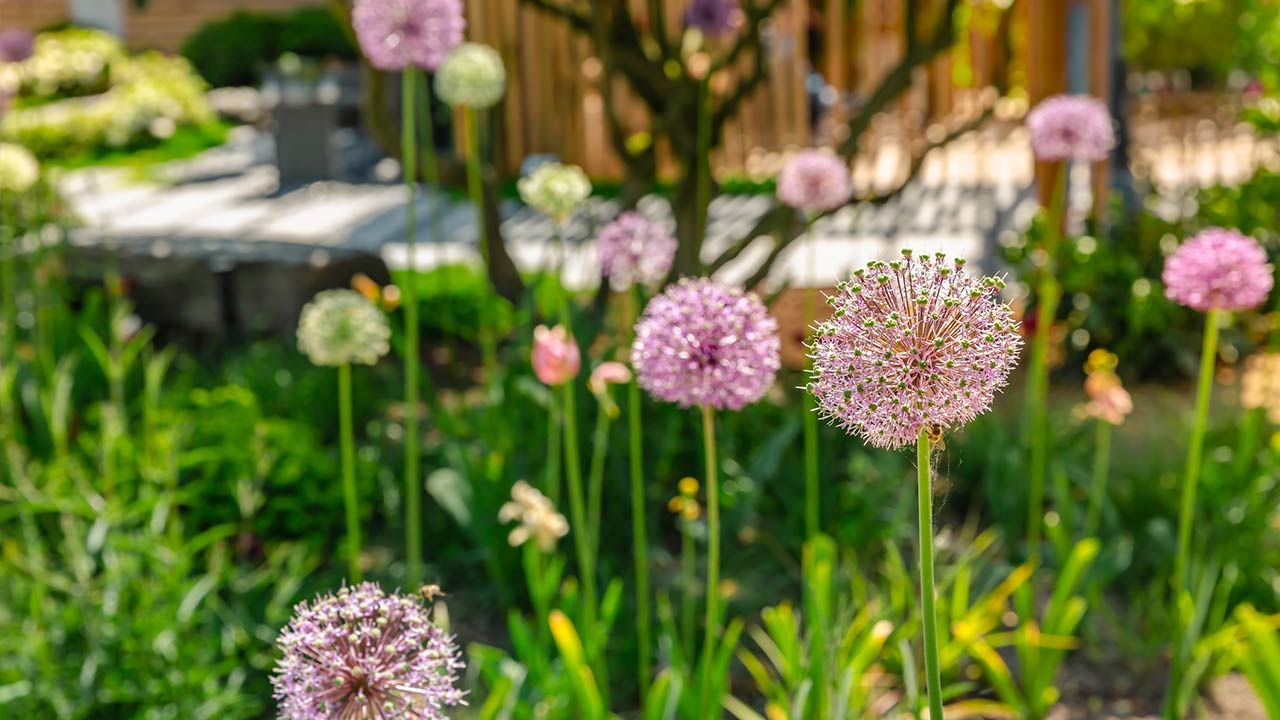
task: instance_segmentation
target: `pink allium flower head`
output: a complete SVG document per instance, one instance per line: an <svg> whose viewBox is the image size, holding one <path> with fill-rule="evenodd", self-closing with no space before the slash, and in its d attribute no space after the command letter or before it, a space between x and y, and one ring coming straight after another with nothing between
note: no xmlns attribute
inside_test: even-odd
<svg viewBox="0 0 1280 720"><path fill-rule="evenodd" d="M417 597L384 593L376 584L366 583L299 604L288 626L281 633L277 643L284 654L271 677L280 717L289 720L373 720L377 718L412 718L416 720L446 720L445 708L465 704L462 692L455 688L458 670L463 666L454 639L432 623L430 612Z"/></svg>
<svg viewBox="0 0 1280 720"><path fill-rule="evenodd" d="M1204 230L1186 241L1166 261L1162 276L1168 298L1179 304L1201 311L1217 310L1236 311L1256 308L1265 301L1273 287L1273 267L1268 263L1265 250L1256 240L1235 230L1213 227Z"/></svg>
<svg viewBox="0 0 1280 720"><path fill-rule="evenodd" d="M575 378L580 370L581 360L579 349L574 339L563 326L558 325L551 329L541 325L535 328L532 356L532 364L535 374L541 382L549 386L561 385Z"/></svg>
<svg viewBox="0 0 1280 720"><path fill-rule="evenodd" d="M461 0L357 0L352 11L352 24L363 52L373 66L383 70L396 71L411 66L433 71L438 67L448 52L462 42L466 25Z"/></svg>
<svg viewBox="0 0 1280 720"><path fill-rule="evenodd" d="M1028 113L1026 121L1034 154L1041 161L1071 160L1085 162L1095 162L1105 159L1116 144L1112 119L1106 105L1098 99L1084 95L1057 95L1044 100Z"/></svg>
<svg viewBox="0 0 1280 720"><path fill-rule="evenodd" d="M657 399L686 407L698 405L720 410L737 410L760 399L772 384L780 365L780 344L776 323L760 300L753 295L708 279L682 279L649 303L635 328L636 336L632 349L632 362L639 384Z"/></svg>
<svg viewBox="0 0 1280 720"><path fill-rule="evenodd" d="M691 0L686 9L684 19L687 27L699 29L704 35L712 36L721 35L733 29L737 23L740 9L737 0Z"/></svg>
<svg viewBox="0 0 1280 720"><path fill-rule="evenodd" d="M790 207L813 213L827 212L838 208L847 202L852 194L852 182L848 164L833 153L821 150L810 149L794 153L782 168L777 179L777 193L780 200Z"/></svg>
<svg viewBox="0 0 1280 720"><path fill-rule="evenodd" d="M887 263L875 261L838 286L838 292L827 300L834 309L832 318L816 325L809 352L812 363L810 390L816 397L821 414L874 446L894 449L916 442L922 428L950 428L964 425L987 410L1017 361L1022 343L1011 309L998 298L1004 281L991 277L979 279L963 271L964 260L949 262L943 254L919 257L904 249L904 260Z"/></svg>
<svg viewBox="0 0 1280 720"><path fill-rule="evenodd" d="M652 284L661 281L671 269L677 246L675 238L661 225L632 212L628 212L621 215L601 230L597 239L602 269L615 289L624 290L636 284Z"/></svg>
<svg viewBox="0 0 1280 720"><path fill-rule="evenodd" d="M19 28L13 28L0 32L0 62L21 62L26 60L34 54L34 35L31 31Z"/></svg>

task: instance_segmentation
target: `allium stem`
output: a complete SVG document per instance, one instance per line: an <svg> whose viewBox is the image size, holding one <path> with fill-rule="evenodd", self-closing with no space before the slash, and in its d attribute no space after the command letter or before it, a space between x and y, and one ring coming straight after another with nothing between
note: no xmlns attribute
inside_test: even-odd
<svg viewBox="0 0 1280 720"><path fill-rule="evenodd" d="M633 373L632 381L628 384L628 422L631 512L633 528L633 548L636 579L636 621L638 636L638 674L640 697L646 697L651 674L650 582L649 577L644 481L642 408L640 387ZM628 289L626 301L626 335L631 335L635 319L639 288Z"/></svg>
<svg viewBox="0 0 1280 720"><path fill-rule="evenodd" d="M931 720L942 720L943 716L939 656L939 647L935 601L931 475L930 466L931 445L927 428L922 428L917 442L919 534L920 544L921 604L923 624L926 681Z"/></svg>
<svg viewBox="0 0 1280 720"><path fill-rule="evenodd" d="M1084 537L1094 537L1099 532L1102 508L1106 497L1106 488L1108 480L1111 451L1111 424L1099 417L1096 421L1095 455L1092 480L1083 532Z"/></svg>
<svg viewBox="0 0 1280 720"><path fill-rule="evenodd" d="M1067 165L1064 161L1055 175L1055 183L1051 190L1051 203L1047 220L1046 234L1042 248L1046 255L1037 290L1037 319L1031 353L1028 381L1029 387L1028 398L1031 421L1031 461L1029 485L1027 527L1029 556L1034 560L1039 559L1044 509L1044 488L1047 471L1049 448L1048 425L1049 351L1050 335L1061 291L1055 275L1055 260L1065 205Z"/></svg>
<svg viewBox="0 0 1280 720"><path fill-rule="evenodd" d="M563 403L565 474L568 484L569 500L572 517L572 530L583 591L582 608L582 629L589 651L593 654L596 647L597 629L595 622L596 600L594 561L591 548L590 531L586 518L576 417L575 382L572 380L563 384Z"/></svg>
<svg viewBox="0 0 1280 720"><path fill-rule="evenodd" d="M601 404L598 408L595 428L592 439L592 446L587 488L588 516L592 555L597 557L600 546L600 531L604 468L607 459L611 421L608 413Z"/></svg>
<svg viewBox="0 0 1280 720"><path fill-rule="evenodd" d="M553 393L549 404L548 411L547 455L546 474L546 493L553 505L558 505L560 497L562 448L561 417L562 413L558 411L558 405L561 401L560 397Z"/></svg>
<svg viewBox="0 0 1280 720"><path fill-rule="evenodd" d="M695 590L696 576L696 561L694 539L689 521L681 521L680 527L681 537L682 598L681 609L681 623L683 646L689 655L694 651L696 602Z"/></svg>
<svg viewBox="0 0 1280 720"><path fill-rule="evenodd" d="M477 242L482 261L484 274L487 280L490 264L486 219L486 209L481 164L479 134L475 109L469 106L462 111L468 187L469 195L477 213ZM484 301L479 333L486 381L490 382L495 378L496 360L496 352L491 329L487 324L492 321L490 297L486 281L486 289L483 295Z"/></svg>
<svg viewBox="0 0 1280 720"><path fill-rule="evenodd" d="M411 588L422 584L421 486L419 467L419 366L420 362L416 248L416 161L415 92L417 88L417 71L410 67L402 72L402 164L407 196L406 202L405 235L408 271L405 275L403 293L405 344L405 446L404 469L406 519L407 583ZM427 143L431 160L428 164L434 167L434 149Z"/></svg>
<svg viewBox="0 0 1280 720"><path fill-rule="evenodd" d="M1175 594L1183 591L1190 559L1191 536L1194 517L1197 487L1203 460L1203 451L1213 379L1222 311L1210 310L1207 314L1200 365L1194 422L1189 443L1188 458L1181 495L1178 524L1178 547L1173 578L1173 589Z"/></svg>
<svg viewBox="0 0 1280 720"><path fill-rule="evenodd" d="M338 365L338 381L341 458L341 466L345 511L347 538L347 551L349 567L349 582L358 583L362 580L360 565L361 543L361 532L359 524L358 499L356 486L354 458L354 437L352 413L351 367L349 363Z"/></svg>
<svg viewBox="0 0 1280 720"><path fill-rule="evenodd" d="M819 481L818 416L816 408L816 400L810 392L804 392L803 397L803 430L804 448L806 540L814 538L820 531L820 492ZM817 289L811 286L805 294L804 315L805 337L807 342L816 317ZM808 220L806 232L809 283L813 284L817 265L817 251L812 232L816 214ZM806 373L812 370L812 360L806 352Z"/></svg>
<svg viewBox="0 0 1280 720"><path fill-rule="evenodd" d="M718 465L715 434L714 411L709 405L700 405L703 427L707 490L708 551L706 593L706 612L702 660L701 696L702 712L698 717L709 717L710 708L719 707L718 699L714 702L709 696L712 684L711 677L715 641L719 634L719 620L720 520Z"/></svg>

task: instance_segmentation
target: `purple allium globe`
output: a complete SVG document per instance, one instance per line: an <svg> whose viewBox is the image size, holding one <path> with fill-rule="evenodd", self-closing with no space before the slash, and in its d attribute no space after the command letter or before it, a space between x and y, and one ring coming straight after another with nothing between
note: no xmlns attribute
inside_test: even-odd
<svg viewBox="0 0 1280 720"><path fill-rule="evenodd" d="M1022 343L1011 309L998 298L1005 283L996 277L976 278L965 272L962 258L949 263L943 254L919 257L904 249L902 261L869 263L865 270L859 270L827 300L834 309L831 319L816 324L809 354L812 360L810 390L817 400L820 414L874 446L893 449L916 443L923 428L953 428L967 423L988 409L1017 362Z"/></svg>
<svg viewBox="0 0 1280 720"><path fill-rule="evenodd" d="M369 720L388 718L411 718L415 720L447 720L444 708L465 704L462 692L456 688L457 670L463 667L454 639L432 623L430 612L419 598L398 594L386 595L377 584L366 583L299 604L288 626L281 633L277 642L283 654L271 679L281 718L292 720Z"/></svg>
<svg viewBox="0 0 1280 720"><path fill-rule="evenodd" d="M1186 241L1166 261L1162 276L1168 298L1179 304L1204 312L1212 310L1235 311L1257 308L1266 300L1273 287L1273 267L1268 263L1265 250L1256 240L1235 230L1213 227L1204 230Z"/></svg>
<svg viewBox="0 0 1280 720"><path fill-rule="evenodd" d="M623 290L638 284L646 285L660 282L671 269L678 242L661 224L649 220L634 212L625 212L602 229L597 237L598 249L603 273L610 281L615 290Z"/></svg>
<svg viewBox="0 0 1280 720"><path fill-rule="evenodd" d="M1116 145L1113 123L1107 106L1098 99L1085 95L1057 95L1044 100L1029 112L1026 119L1033 151L1038 160L1051 162L1065 160L1092 162L1104 160Z"/></svg>
<svg viewBox="0 0 1280 720"><path fill-rule="evenodd" d="M357 0L352 11L352 25L362 50L372 65L382 70L395 71L412 66L433 71L438 67L448 52L462 42L466 25L461 0Z"/></svg>
<svg viewBox="0 0 1280 720"><path fill-rule="evenodd" d="M636 326L631 358L639 385L657 399L684 407L703 406L718 410L738 410L761 399L773 382L780 365L780 344L776 323L760 300L753 295L708 279L683 279L649 302Z"/></svg>
<svg viewBox="0 0 1280 720"><path fill-rule="evenodd" d="M21 62L26 60L34 54L34 46L35 36L31 31L19 28L0 31L0 62Z"/></svg>
<svg viewBox="0 0 1280 720"><path fill-rule="evenodd" d="M809 149L794 153L782 168L777 179L777 195L785 205L810 213L821 213L836 209L847 203L852 193L852 181L848 164L833 153L821 150Z"/></svg>
<svg viewBox="0 0 1280 720"><path fill-rule="evenodd" d="M737 0L691 0L685 11L684 19L686 27L695 28L705 35L712 36L721 35L733 29L738 20L739 6Z"/></svg>

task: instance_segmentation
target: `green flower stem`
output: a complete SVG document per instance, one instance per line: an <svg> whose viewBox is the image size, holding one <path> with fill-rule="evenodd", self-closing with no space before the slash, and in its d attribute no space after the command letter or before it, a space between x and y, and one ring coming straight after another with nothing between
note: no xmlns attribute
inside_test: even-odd
<svg viewBox="0 0 1280 720"><path fill-rule="evenodd" d="M719 596L720 546L720 513L717 453L715 435L714 410L704 404L701 409L703 427L707 490L708 548L707 582L705 586L706 602L706 614L702 653L701 702L703 711L698 717L709 717L710 708L718 707L718 702L713 702L709 696L711 689L712 660L714 653L714 646L719 633L718 627L720 612L718 605Z"/></svg>
<svg viewBox="0 0 1280 720"><path fill-rule="evenodd" d="M639 646L638 675L640 694L642 698L647 695L652 669L651 652L650 591L645 504L643 455L642 397L638 383L634 376L628 386L628 422L631 508L633 529L633 548L636 579L636 620ZM637 310L639 289L634 287L627 295L627 337L632 333ZM687 532L683 532L684 540L688 539Z"/></svg>
<svg viewBox="0 0 1280 720"><path fill-rule="evenodd" d="M592 556L597 556L599 551L602 495L604 467L607 456L611 419L604 405L600 403L592 440L593 445L589 469L587 490L588 518Z"/></svg>
<svg viewBox="0 0 1280 720"><path fill-rule="evenodd" d="M546 494L553 505L558 505L560 497L562 445L561 424L561 414L558 410L560 399L553 391L548 409L547 456L546 473Z"/></svg>
<svg viewBox="0 0 1280 720"><path fill-rule="evenodd" d="M692 523L682 519L680 523L681 543L681 567L682 583L681 622L683 644L686 655L692 655L694 649L696 601L695 589L696 559L693 535L691 529Z"/></svg>
<svg viewBox="0 0 1280 720"><path fill-rule="evenodd" d="M815 398L808 391L803 396L803 438L804 446L806 539L813 539L820 531L820 506L818 429L818 420ZM816 319L817 288L810 287L806 292L804 310L805 335L807 343L810 330ZM806 228L806 238L808 242L808 253L809 279L811 284L816 273L817 263L816 246L811 232L817 216L809 218ZM806 355L805 368L806 372L812 369L812 360Z"/></svg>
<svg viewBox="0 0 1280 720"><path fill-rule="evenodd" d="M1032 345L1028 378L1028 400L1030 413L1031 447L1027 526L1029 555L1033 561L1039 561L1044 509L1044 489L1047 472L1049 448L1048 418L1049 352L1050 335L1061 291L1060 286L1056 278L1054 265L1065 206L1067 163L1062 163L1055 177L1055 183L1051 190L1051 199L1045 239L1042 248L1046 255L1037 290L1037 321Z"/></svg>
<svg viewBox="0 0 1280 720"><path fill-rule="evenodd" d="M545 585L544 576L544 559L534 539L530 538L523 543L523 563L531 599L537 616L537 634L540 647L547 647L548 620L550 609L550 599L544 592Z"/></svg>
<svg viewBox="0 0 1280 720"><path fill-rule="evenodd" d="M590 531L586 518L579 453L578 433L576 419L575 382L571 380L563 385L563 407L565 468L573 526L573 534L583 592L582 628L589 647L594 649L597 632L595 621L596 601L594 558L591 548Z"/></svg>
<svg viewBox="0 0 1280 720"><path fill-rule="evenodd" d="M415 92L418 72L407 67L402 74L402 161L406 192L406 247L408 271L405 275L403 294L405 345L405 442L404 475L406 506L407 583L411 588L422 584L422 552L420 452L419 403L419 368L420 364L416 248L416 161ZM434 165L434 152L428 143L430 160L427 164Z"/></svg>
<svg viewBox="0 0 1280 720"><path fill-rule="evenodd" d="M1259 448L1260 436L1266 417L1266 410L1262 408L1251 408L1245 414L1242 425L1235 455L1234 472L1236 476L1242 476L1253 468Z"/></svg>
<svg viewBox="0 0 1280 720"><path fill-rule="evenodd" d="M0 191L0 283L7 295L4 302L3 333L0 337L0 367L6 372L13 372L14 351L16 344L16 235L15 200L11 193ZM0 419L4 424L4 433L17 435L14 407L15 398L5 391L0 397ZM16 373L13 377L16 387Z"/></svg>
<svg viewBox="0 0 1280 720"><path fill-rule="evenodd" d="M931 446L926 430L922 428L917 443L919 532L920 544L921 608L923 619L925 667L930 718L941 720L943 716L939 656L939 646L935 600L931 476L930 465Z"/></svg>
<svg viewBox="0 0 1280 720"><path fill-rule="evenodd" d="M465 107L462 113L468 187L469 195L477 214L477 242L486 278L490 265L486 220L485 203L481 163L479 137L475 108ZM491 319L489 303L490 293L484 292L484 311L480 329L480 340L486 381L491 382L496 376L496 352L494 340L488 323Z"/></svg>
<svg viewBox="0 0 1280 720"><path fill-rule="evenodd" d="M1187 464L1182 488L1178 522L1178 546L1173 577L1173 587L1175 594L1183 591L1190 557L1190 546L1197 488L1203 459L1203 451L1207 422L1222 311L1210 310L1207 315L1201 358L1194 423L1190 439Z"/></svg>
<svg viewBox="0 0 1280 720"><path fill-rule="evenodd" d="M342 479L344 496L347 538L347 551L349 567L349 580L354 583L362 582L362 573L360 567L361 541L355 473L354 437L352 411L351 364L345 363L338 367L338 384Z"/></svg>
<svg viewBox="0 0 1280 720"><path fill-rule="evenodd" d="M1102 509L1105 499L1110 466L1112 426L1105 420L1098 418L1096 422L1095 456L1094 460L1092 480L1083 532L1084 537L1095 537L1099 531Z"/></svg>

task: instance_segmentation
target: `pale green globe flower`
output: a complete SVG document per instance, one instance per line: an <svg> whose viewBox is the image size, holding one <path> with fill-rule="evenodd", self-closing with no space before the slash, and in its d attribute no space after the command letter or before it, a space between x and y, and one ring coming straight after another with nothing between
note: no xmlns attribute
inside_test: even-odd
<svg viewBox="0 0 1280 720"><path fill-rule="evenodd" d="M506 72L500 55L491 47L476 43L465 43L454 48L444 59L436 72L435 81L436 94L451 107L467 107L477 109L487 109L497 104L504 96L506 85Z"/></svg>
<svg viewBox="0 0 1280 720"><path fill-rule="evenodd" d="M517 186L520 197L527 204L542 212L557 222L564 222L591 195L592 185L586 173L579 166L557 163L547 163L540 166L529 175L519 180Z"/></svg>
<svg viewBox="0 0 1280 720"><path fill-rule="evenodd" d="M39 179L40 169L39 163L33 154L23 146L10 143L0 143L0 192L6 191L17 193L23 193L30 189Z"/></svg>
<svg viewBox="0 0 1280 720"><path fill-rule="evenodd" d="M374 304L353 290L337 289L319 292L302 310L297 332L299 350L315 364L322 366L339 366L349 364L372 365L389 352L390 330L386 316Z"/></svg>

